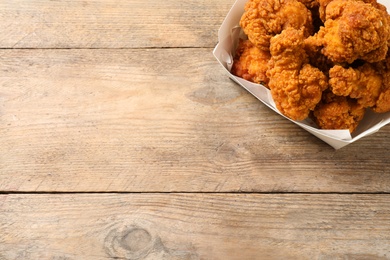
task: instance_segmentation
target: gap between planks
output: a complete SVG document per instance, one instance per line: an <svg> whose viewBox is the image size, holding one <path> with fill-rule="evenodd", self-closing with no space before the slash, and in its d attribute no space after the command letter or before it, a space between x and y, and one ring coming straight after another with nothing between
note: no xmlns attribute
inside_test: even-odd
<svg viewBox="0 0 390 260"><path fill-rule="evenodd" d="M92 47L88 48L82 47L71 47L67 48L65 47L61 47L55 48L57 47L43 48L21 47L15 47L17 48L9 47L0 47L0 50L144 50L165 49L213 49L216 47L214 46L182 46L178 47L166 46L156 46L154 47L126 47L110 48Z"/></svg>
<svg viewBox="0 0 390 260"><path fill-rule="evenodd" d="M247 191L243 192L236 191L228 192L198 191L188 191L190 192L182 191L164 192L150 191L146 191L142 192L138 191L137 192L125 191L36 191L0 191L0 195L15 195L19 194L23 195L28 194L34 195L51 194L61 195L62 194L179 194L214 194L219 195L223 194L246 195L250 194L257 195L390 195L390 192L287 192L251 192Z"/></svg>

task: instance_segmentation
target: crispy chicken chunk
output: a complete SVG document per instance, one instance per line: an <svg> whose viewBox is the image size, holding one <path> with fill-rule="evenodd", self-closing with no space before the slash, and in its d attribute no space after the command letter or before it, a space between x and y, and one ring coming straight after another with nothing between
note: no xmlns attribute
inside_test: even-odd
<svg viewBox="0 0 390 260"><path fill-rule="evenodd" d="M334 94L341 96L348 96L357 100L360 105L366 108L371 108L378 113L382 113L390 111L390 56L386 60L379 63L373 64L366 63L359 67L355 68L344 68L338 65L334 66L329 72L330 81L329 82L330 88Z"/></svg>
<svg viewBox="0 0 390 260"><path fill-rule="evenodd" d="M232 69L232 74L245 79L252 82L257 83L261 83L267 85L268 81L268 77L266 75L267 68L267 64L270 58L270 52L262 50L253 45L249 40L240 40L236 52Z"/></svg>
<svg viewBox="0 0 390 260"><path fill-rule="evenodd" d="M316 108L313 113L314 120L318 126L322 129L348 129L351 133L354 132L359 123L363 118L366 110L353 99L347 97L334 95L331 91L326 91L323 96L322 100Z"/></svg>
<svg viewBox="0 0 390 260"><path fill-rule="evenodd" d="M311 13L302 3L295 0L249 0L245 6L245 11L240 21L240 25L251 42L259 48L268 52L270 44L270 39L274 36L280 33L287 28L304 29L304 35L308 36L313 33L313 29Z"/></svg>
<svg viewBox="0 0 390 260"><path fill-rule="evenodd" d="M356 99L359 104L366 108L375 106L376 102L378 99L381 91L382 81L382 77L372 65L368 63L366 63L356 69L351 67L347 68L337 65L330 69L329 74L329 82L330 88L335 95L342 96L348 96L352 98Z"/></svg>
<svg viewBox="0 0 390 260"><path fill-rule="evenodd" d="M388 14L382 8L376 7L373 4L355 0L335 0L330 2L325 0L319 0L326 4L325 15L325 24L313 37L310 43L321 48L323 54L329 58L334 62L339 63L346 63L350 64L356 60L361 59L370 62L377 62L385 58L388 48L388 42L390 38L390 31Z"/></svg>
<svg viewBox="0 0 390 260"><path fill-rule="evenodd" d="M269 63L269 67L267 74L270 79L269 84L272 96L279 111L288 117L294 120L303 120L307 118L310 112L314 109L321 99L322 92L326 89L328 85L327 77L318 69L310 65L307 55L303 48L304 34L303 30L297 30L292 28L288 28L279 35L272 38L270 49L272 58Z"/></svg>

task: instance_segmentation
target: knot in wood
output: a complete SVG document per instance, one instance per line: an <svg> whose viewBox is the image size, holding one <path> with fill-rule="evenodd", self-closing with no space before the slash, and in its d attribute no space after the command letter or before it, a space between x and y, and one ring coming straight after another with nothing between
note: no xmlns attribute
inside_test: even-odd
<svg viewBox="0 0 390 260"><path fill-rule="evenodd" d="M110 231L106 237L104 246L106 251L111 257L128 259L131 260L143 259L149 255L158 245L159 239L146 229L136 226L122 226L124 227L115 228Z"/></svg>
<svg viewBox="0 0 390 260"><path fill-rule="evenodd" d="M136 228L129 230L127 234L126 234L120 239L120 243L122 247L127 249L132 252L139 252L150 247L152 241L152 237L150 233L146 230L141 228Z"/></svg>

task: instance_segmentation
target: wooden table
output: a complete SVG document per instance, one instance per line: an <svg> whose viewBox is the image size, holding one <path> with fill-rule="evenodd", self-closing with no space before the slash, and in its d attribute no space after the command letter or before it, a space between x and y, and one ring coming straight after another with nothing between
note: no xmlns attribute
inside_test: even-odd
<svg viewBox="0 0 390 260"><path fill-rule="evenodd" d="M251 259L390 259L390 126L339 150L335 150L317 138L273 112L228 78L211 53L217 42L217 31L234 0L203 1L99 0L90 1L74 0L5 0L0 3L0 259Z"/></svg>

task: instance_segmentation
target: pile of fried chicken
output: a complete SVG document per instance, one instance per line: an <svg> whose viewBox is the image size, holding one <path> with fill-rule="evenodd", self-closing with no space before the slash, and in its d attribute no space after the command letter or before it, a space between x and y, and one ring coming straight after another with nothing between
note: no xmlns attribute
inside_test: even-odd
<svg viewBox="0 0 390 260"><path fill-rule="evenodd" d="M390 16L384 6L374 0L249 0L245 6L245 11L240 20L240 25L247 38L239 40L231 73L252 82L262 84L269 88L278 110L286 116L294 120L303 120L309 117L322 129L348 129L352 133L362 119L367 108L379 113L390 111L390 35Z"/></svg>

